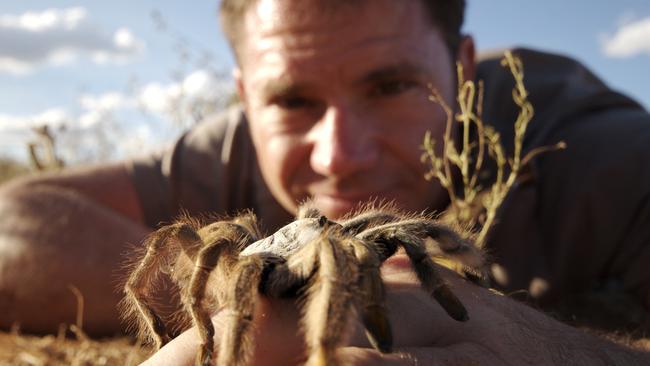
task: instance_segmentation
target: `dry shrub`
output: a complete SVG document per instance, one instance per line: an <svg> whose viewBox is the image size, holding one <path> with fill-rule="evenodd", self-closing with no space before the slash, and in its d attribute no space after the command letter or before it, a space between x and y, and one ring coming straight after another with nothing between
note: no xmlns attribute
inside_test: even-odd
<svg viewBox="0 0 650 366"><path fill-rule="evenodd" d="M508 68L516 81L511 95L519 110L514 126L514 151L512 156L507 157L498 132L482 120L483 83L463 79L463 69L461 63L457 64L458 83L457 98L458 107L456 113L451 108L434 88L430 87L431 93L430 100L440 105L447 115L446 126L441 157L436 151L437 142L428 131L424 139L422 161L430 164L431 168L424 178L429 180L435 177L448 192L451 202L443 217L447 222L475 232L475 242L479 247L483 247L488 233L492 227L499 207L516 180L521 169L536 156L543 152L565 148L565 142L559 142L553 146L538 147L530 150L522 158L523 140L527 127L534 114L534 110L523 82L524 72L521 60L506 50L501 65ZM496 179L486 187L481 186L480 177L486 164L486 155L496 162ZM453 139L454 122L462 123L459 152ZM459 176L462 182L456 182Z"/></svg>
<svg viewBox="0 0 650 366"><path fill-rule="evenodd" d="M528 92L524 85L524 70L521 60L507 50L500 64L509 69L515 80L515 85L512 91L512 98L520 110L514 125L514 155L507 157L499 133L483 122L482 115L483 83L463 79L463 65L457 64L458 81L457 100L458 107L455 112L434 88L430 87L431 93L430 100L441 105L447 117L441 157L436 151L437 141L428 133L424 137L422 161L431 165L425 179L437 179L450 196L450 207L440 216L444 221L467 230L479 247L483 247L490 230L494 226L498 209L517 179L520 172L533 158L542 153L567 148L563 140L551 146L534 147L523 155L523 142L526 129L534 114L534 109L528 98ZM646 334L632 333L625 329L615 330L609 325L607 333L598 327L576 325L584 330L623 345L646 351L650 351L650 337ZM495 180L482 187L481 177L486 165L486 156L493 160L496 170ZM461 135L455 143L452 133L456 127L453 122L462 124ZM606 321L602 313L586 319L586 324L596 321ZM459 270L454 263L436 258L437 262L453 269Z"/></svg>

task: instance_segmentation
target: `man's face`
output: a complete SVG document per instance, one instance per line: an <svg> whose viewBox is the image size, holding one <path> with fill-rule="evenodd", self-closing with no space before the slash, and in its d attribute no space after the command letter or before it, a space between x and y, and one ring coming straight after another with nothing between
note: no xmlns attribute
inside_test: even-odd
<svg viewBox="0 0 650 366"><path fill-rule="evenodd" d="M241 71L237 78L262 173L273 194L285 208L294 213L299 202L311 197L324 215L336 218L355 208L358 204L373 198L393 200L404 210L444 209L448 197L437 183L427 182L423 177L427 167L420 160L422 140L427 129L441 142L447 118L440 107L428 100L430 83L451 103L455 92L452 61L441 34L423 15L423 10L419 0L371 0L339 5L333 10L325 10L315 5L318 1L261 0L247 12L239 51Z"/></svg>

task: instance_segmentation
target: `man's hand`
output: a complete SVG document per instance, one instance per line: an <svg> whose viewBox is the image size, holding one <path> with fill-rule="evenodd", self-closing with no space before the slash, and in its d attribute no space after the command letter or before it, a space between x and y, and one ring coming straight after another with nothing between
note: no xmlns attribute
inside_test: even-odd
<svg viewBox="0 0 650 366"><path fill-rule="evenodd" d="M609 365L644 364L650 361L650 354L629 349L595 337L560 323L524 305L470 283L449 271L443 270L446 279L468 310L470 319L466 322L458 322L450 318L435 301L422 291L407 259L402 256L394 256L381 267L387 288L387 304L393 329L395 353L383 355L370 347L361 325L357 323L339 354L346 364L355 365L542 365ZM300 364L305 359L303 342L298 325L299 312L293 301L260 299L257 308L254 365L285 365ZM144 365L192 365L200 343L197 332L191 329L169 343L147 361ZM224 319L224 311L213 316L216 332L215 344L219 345L220 327Z"/></svg>

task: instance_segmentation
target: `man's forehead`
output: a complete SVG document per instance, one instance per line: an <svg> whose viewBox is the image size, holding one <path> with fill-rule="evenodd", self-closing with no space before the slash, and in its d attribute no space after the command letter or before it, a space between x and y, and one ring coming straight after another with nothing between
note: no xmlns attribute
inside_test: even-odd
<svg viewBox="0 0 650 366"><path fill-rule="evenodd" d="M330 4L324 0L302 0L298 1L282 0L260 0L257 4L249 9L245 14L243 30L247 38L261 35L274 34L304 28L314 29L320 27L327 29L337 26L337 23L343 22L352 5L341 5L337 6ZM359 8L361 1L356 1L352 3L359 3L355 8ZM341 1L334 1L334 3L341 3Z"/></svg>
<svg viewBox="0 0 650 366"><path fill-rule="evenodd" d="M369 19L362 17L363 14L373 14L390 28L389 22L397 20L404 21L404 14L413 14L413 6L417 7L415 14L422 15L421 0L285 0L260 0L247 10L244 17L244 26L242 30L245 38L291 31L310 30L331 30L347 25L363 26ZM402 26L408 26L409 22L402 22Z"/></svg>
<svg viewBox="0 0 650 366"><path fill-rule="evenodd" d="M357 6L341 5L330 11L322 12L307 5L312 2L323 2L319 0L286 1L282 0L260 0L258 6L247 13L242 40L239 49L242 58L257 64L261 61L267 64L283 63L289 58L296 60L318 57L327 57L329 52L340 58L340 50L347 49L351 50L368 46L373 43L379 44L383 41L401 37L408 33L429 32L434 29L412 17L421 16L420 8L411 5L419 4L419 0L384 0L374 0L365 7L360 7L369 0L355 2ZM360 11L347 11L354 8ZM277 52L282 52L281 58ZM287 3L300 5L287 5Z"/></svg>
<svg viewBox="0 0 650 366"><path fill-rule="evenodd" d="M295 14L300 15L311 13L315 11L323 16L332 16L343 11L356 8L376 0L286 0L257 0L249 10L248 13L252 13L262 18L277 16L283 13L290 11Z"/></svg>
<svg viewBox="0 0 650 366"><path fill-rule="evenodd" d="M305 17L296 20L279 5L284 0L260 0L258 12L249 14L248 39L241 44L239 63L242 78L248 91L268 95L302 94L302 92L324 87L361 85L366 82L407 75L411 78L431 78L426 74L431 72L430 61L436 58L436 53L447 52L439 30L425 21L421 13L420 0L373 0L359 12L352 12L342 16L344 23L338 24L323 17L318 17L319 13L308 15L316 17L313 23L308 22ZM267 18L259 18L257 13L266 14ZM307 3L316 0L301 0Z"/></svg>

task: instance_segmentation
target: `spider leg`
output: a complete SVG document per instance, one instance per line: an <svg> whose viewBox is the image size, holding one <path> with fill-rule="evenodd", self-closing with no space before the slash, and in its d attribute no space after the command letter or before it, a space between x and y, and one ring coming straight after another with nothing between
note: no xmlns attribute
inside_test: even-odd
<svg viewBox="0 0 650 366"><path fill-rule="evenodd" d="M297 219L308 218L318 218L322 215L315 205L313 201L312 200L308 200L302 203L301 203L298 209Z"/></svg>
<svg viewBox="0 0 650 366"><path fill-rule="evenodd" d="M262 233L261 233L257 219L256 215L251 211L247 211L232 219L232 223L240 226L244 229L248 231L247 235L250 236L250 241L255 241L262 237Z"/></svg>
<svg viewBox="0 0 650 366"><path fill-rule="evenodd" d="M490 286L490 281L484 252L469 240L464 238L454 230L445 225L441 225L434 222L427 222L426 229L426 235L434 240L428 240L431 245L426 248L429 255L447 257L455 260L460 265L460 269L467 279L478 285L487 288Z"/></svg>
<svg viewBox="0 0 650 366"><path fill-rule="evenodd" d="M229 312L224 328L219 350L218 365L247 365L250 358L250 352L253 348L252 331L255 304L261 275L264 267L264 261L257 255L243 256L232 270L234 276L225 295L224 306Z"/></svg>
<svg viewBox="0 0 650 366"><path fill-rule="evenodd" d="M367 228L385 224L399 220L399 216L389 211L371 210L362 213L344 221L340 224L343 226L345 232L351 235L356 235Z"/></svg>
<svg viewBox="0 0 650 366"><path fill-rule="evenodd" d="M392 255L400 244L408 240L412 243L419 242L430 256L441 256L449 258L462 265L462 269L465 274L471 275L470 280L488 288L488 278L485 255L482 250L478 248L469 240L464 238L454 230L446 225L441 224L433 220L415 218L396 222L390 223L371 228L361 233L359 237L363 239L385 244L387 248L384 252L386 256ZM411 236L416 236L418 239L407 239Z"/></svg>
<svg viewBox="0 0 650 366"><path fill-rule="evenodd" d="M483 257L481 252L470 243L463 239L451 229L432 220L418 219L411 219L374 227L363 232L358 236L362 239L386 245L389 249L385 253L391 256L399 245L404 248L423 287L428 293L432 295L451 317L460 321L468 320L467 311L459 300L453 293L438 273L434 263L426 249L425 239L429 237L435 240L439 248L444 255L456 259L467 265L477 268L483 268Z"/></svg>
<svg viewBox="0 0 650 366"><path fill-rule="evenodd" d="M215 239L201 248L196 257L195 266L189 283L189 292L183 301L189 309L194 323L198 329L202 344L196 360L196 365L209 366L211 361L214 345L214 327L211 320L209 310L204 307L203 302L206 296L205 292L209 277L217 266L222 266L228 269L234 268L238 260L239 249L241 245L241 241L249 239L248 235L249 231L243 226L229 222L219 222L212 225Z"/></svg>
<svg viewBox="0 0 650 366"><path fill-rule="evenodd" d="M473 275L475 279L469 278L487 288L489 284L488 275L486 267L486 260L484 252L472 243L471 241L464 238L454 230L447 226L430 221L425 221L425 232L428 237L433 239L432 246L427 248L430 255L439 255L451 258L457 261L463 265L463 271L467 274Z"/></svg>
<svg viewBox="0 0 650 366"><path fill-rule="evenodd" d="M427 254L422 245L418 245L417 242L403 242L402 246L404 247L406 253L410 259L417 276L426 292L428 292L443 308L453 319L460 321L466 321L470 319L465 308L461 302L451 290L439 274L431 257Z"/></svg>
<svg viewBox="0 0 650 366"><path fill-rule="evenodd" d="M138 328L141 338L151 338L157 350L170 340L165 324L147 300L149 290L148 285L155 282L162 264L170 257L170 243L183 242L187 234L192 240L201 240L191 227L184 223L177 223L162 228L150 235L145 241L146 252L143 258L129 277L124 288L125 295L122 306L125 310L125 318L136 318L141 322Z"/></svg>
<svg viewBox="0 0 650 366"><path fill-rule="evenodd" d="M290 292L296 288L296 284L303 284L308 281L304 287L304 303L302 307L302 325L305 335L308 352L307 366L338 364L335 351L347 329L348 317L353 301L353 295L358 275L358 267L352 251L339 240L340 233L326 229L322 235L305 246L289 258L287 262L277 265L267 278L263 291L270 296L281 296Z"/></svg>
<svg viewBox="0 0 650 366"><path fill-rule="evenodd" d="M307 290L307 296L303 311L303 319L309 354L306 366L337 365L337 360L335 351L346 331L354 291L358 276L358 269L356 261L349 249L342 246L335 234L330 236L326 234L319 240L313 242L315 265L317 270Z"/></svg>
<svg viewBox="0 0 650 366"><path fill-rule="evenodd" d="M366 329L366 334L373 347L384 353L390 353L392 350L392 334L391 327L386 314L385 301L385 294L383 282L381 278L380 269L381 262L379 257L370 245L361 240L355 239L351 239L349 242L353 249L355 255L359 264L359 283L358 287L361 298L358 301L357 308L361 313L362 320Z"/></svg>

